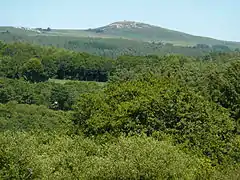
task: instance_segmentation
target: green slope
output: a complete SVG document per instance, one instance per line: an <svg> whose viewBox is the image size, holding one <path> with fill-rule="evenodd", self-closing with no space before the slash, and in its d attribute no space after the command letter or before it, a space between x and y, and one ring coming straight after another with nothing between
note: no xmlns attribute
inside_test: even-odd
<svg viewBox="0 0 240 180"><path fill-rule="evenodd" d="M221 51L228 52L236 49L240 49L240 43L234 42L227 42L208 38L189 35L183 33L141 23L139 24L126 22L119 29L119 24L113 24L95 29L82 30L70 29L57 29L45 30L10 27L0 27L0 41L9 42L14 42L19 41L46 46L54 46L59 48L63 48L75 51L87 52L96 55L114 58L123 55L138 55L136 56L153 54L157 55L174 54L180 54L190 56L199 56L207 54L214 51ZM202 47L194 46L197 44L204 44L211 45L213 46ZM224 47L214 47L214 45L224 45Z"/></svg>
<svg viewBox="0 0 240 180"><path fill-rule="evenodd" d="M171 43L178 45L190 45L201 44L216 45L216 44L220 45L235 46L239 46L240 44L240 43L236 42L224 41L206 37L196 36L181 32L171 30L147 24L135 22L127 21L124 21L120 22L116 22L109 25L94 29L88 30L89 31L94 32L101 35L106 36L106 35L110 36L114 36L132 39L135 39L145 41L159 41Z"/></svg>
<svg viewBox="0 0 240 180"><path fill-rule="evenodd" d="M17 35L38 36L53 36L76 37L81 37L104 38L109 38L120 39L118 38L124 39L135 40L149 42L158 42L171 43L175 45L192 46L197 44L218 45L224 45L228 46L232 48L240 48L240 43L238 42L224 41L206 37L196 36L188 34L181 32L171 30L164 28L142 23L135 22L131 21L121 21L117 22L105 26L94 29L83 30L69 29L53 29L47 32L46 31L38 32L33 29L33 30L24 29L11 27L0 27L0 33L5 33L9 31Z"/></svg>

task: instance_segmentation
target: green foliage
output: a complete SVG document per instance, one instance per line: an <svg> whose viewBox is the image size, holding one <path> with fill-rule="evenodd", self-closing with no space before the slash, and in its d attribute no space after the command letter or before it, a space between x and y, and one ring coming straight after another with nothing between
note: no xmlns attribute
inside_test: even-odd
<svg viewBox="0 0 240 180"><path fill-rule="evenodd" d="M97 144L90 140L79 137L71 138L63 135L57 136L44 134L32 135L28 133L19 133L3 132L0 137L0 177L4 178L19 179L97 179L197 179L197 177L209 177L211 170L206 168L208 163L195 157L192 157L180 151L180 149L167 142L160 142L151 138L143 137L120 138L117 143L108 143L103 146Z"/></svg>
<svg viewBox="0 0 240 180"><path fill-rule="evenodd" d="M3 76L10 78L15 78L19 77L19 72L17 64L17 61L8 56L5 56L1 57L0 55L0 65L1 63L0 70L0 75Z"/></svg>
<svg viewBox="0 0 240 180"><path fill-rule="evenodd" d="M45 81L49 78L67 79L89 81L94 81L107 82L109 73L111 73L113 64L114 63L112 59L105 58L91 55L86 53L78 53L61 49L51 48L45 48L34 45L27 44L21 43L14 43L10 44L6 44L0 48L0 54L0 75L5 77L12 78L18 78L23 77L27 80L31 82L36 82Z"/></svg>
<svg viewBox="0 0 240 180"><path fill-rule="evenodd" d="M50 108L64 110L70 110L80 94L90 92L98 91L102 89L102 85L95 82L80 82L76 81L72 82L68 82L64 84L55 83L51 82L39 83L34 84L21 80L14 80L10 79L0 78L0 103L6 103L10 101L15 101L19 103L26 104L31 104L44 105ZM57 105L54 104L57 102Z"/></svg>
<svg viewBox="0 0 240 180"><path fill-rule="evenodd" d="M21 70L24 78L29 81L32 82L39 82L49 79L43 74L44 68L40 60L36 58L31 58L30 60L25 63L24 63L22 68Z"/></svg>
<svg viewBox="0 0 240 180"><path fill-rule="evenodd" d="M201 152L213 160L216 160L220 162L224 161L229 153L228 144L229 140L234 136L233 132L235 125L234 121L230 118L227 111L213 103L208 101L186 87L181 87L172 79L157 79L151 77L146 79L127 82L116 84L112 84L108 86L104 93L82 95L75 109L74 119L74 123L82 127L86 135L98 135L106 133L110 133L118 136L123 133L129 135L144 132L150 136L156 131L162 131L173 135L177 143L185 144L191 150Z"/></svg>
<svg viewBox="0 0 240 180"><path fill-rule="evenodd" d="M58 104L53 104L54 108L58 109L62 109L62 110L66 109L70 109L72 104L73 104L74 99L73 98L75 97L71 97L69 92L66 87L59 84L58 84L53 87L52 92L50 98L52 102L56 102Z"/></svg>
<svg viewBox="0 0 240 180"><path fill-rule="evenodd" d="M11 102L5 105L1 104L0 105L0 130L1 132L6 131L10 131L14 132L19 131L27 131L32 132L30 131L36 132L40 131L41 132L61 132L68 131L71 125L70 116L70 114L66 112L56 111L50 110L47 108L43 106L29 105L22 104L18 104L15 102Z"/></svg>
<svg viewBox="0 0 240 180"><path fill-rule="evenodd" d="M239 59L240 55L238 51L226 53L229 49L224 46L213 46L219 53L214 52L205 56L196 58L177 55L170 55L160 56L156 55L134 56L125 55L112 59L53 48L46 48L23 43L4 44L0 42L0 179L239 179L240 153L239 77L240 67ZM105 52L106 48L112 53L125 43L125 41L113 41L111 46L100 39L97 43L93 41L85 44L101 49ZM194 50L200 49L205 52L212 48L200 43ZM70 44L77 48L82 44L75 38ZM165 45L154 42L149 48L155 46L164 49ZM40 30L44 33L51 33L55 30ZM166 44L166 48L175 49L172 44ZM147 52L137 46L143 55ZM123 51L130 53L134 49Z"/></svg>
<svg viewBox="0 0 240 180"><path fill-rule="evenodd" d="M210 97L210 98L217 103L218 103L222 106L229 109L231 113L231 116L235 119L237 124L237 128L236 130L239 134L240 132L240 120L239 122L240 116L240 88L239 84L240 78L240 60L236 60L226 64L220 69L216 69L207 74L205 79L203 80L205 81L207 85L205 89L207 95L208 93Z"/></svg>

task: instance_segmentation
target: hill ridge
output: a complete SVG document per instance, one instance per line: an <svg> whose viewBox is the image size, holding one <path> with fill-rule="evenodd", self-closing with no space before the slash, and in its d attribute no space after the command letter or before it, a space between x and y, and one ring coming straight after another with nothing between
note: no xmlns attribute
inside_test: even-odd
<svg viewBox="0 0 240 180"><path fill-rule="evenodd" d="M122 20L120 21L116 21L108 24L104 26L91 29L54 29L46 28L48 29L40 28L14 27L10 28L11 27L0 27L0 33L6 33L10 32L13 34L18 34L30 36L55 36L74 37L78 38L82 37L97 38L124 39L144 42L169 43L174 45L185 46L194 46L199 44L210 45L210 46L215 45L220 45L227 46L233 48L240 48L240 42L232 41L221 40L210 37L206 37L198 35L194 35L187 33L162 27L141 22L126 20Z"/></svg>

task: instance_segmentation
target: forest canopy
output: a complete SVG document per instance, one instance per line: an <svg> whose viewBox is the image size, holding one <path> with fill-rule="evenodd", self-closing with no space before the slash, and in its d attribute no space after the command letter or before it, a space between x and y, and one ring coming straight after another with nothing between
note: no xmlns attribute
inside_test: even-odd
<svg viewBox="0 0 240 180"><path fill-rule="evenodd" d="M240 52L212 52L198 57L168 54L164 55L145 55L141 56L123 55L116 58L104 57L52 47L45 47L18 42L7 44L0 41L0 179L7 179L227 179L240 179L240 89L239 85L240 77ZM209 48L202 45L198 48Z"/></svg>

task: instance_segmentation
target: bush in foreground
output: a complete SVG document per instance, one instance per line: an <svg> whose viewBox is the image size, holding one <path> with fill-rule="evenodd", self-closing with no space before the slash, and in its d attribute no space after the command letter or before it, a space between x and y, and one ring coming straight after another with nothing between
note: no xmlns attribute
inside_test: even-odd
<svg viewBox="0 0 240 180"><path fill-rule="evenodd" d="M36 135L32 135L28 133L19 133L5 132L0 134L0 177L4 179L6 178L15 179L79 179L168 179L195 179L198 177L206 177L210 175L211 169L206 169L210 166L206 161L198 159L196 157L188 155L180 151L178 147L174 146L169 142L159 141L149 137L130 137L128 138L120 137L118 141L114 143L108 143L104 145L98 145L93 141L86 138L78 137L72 138L65 136L50 136L44 133Z"/></svg>

